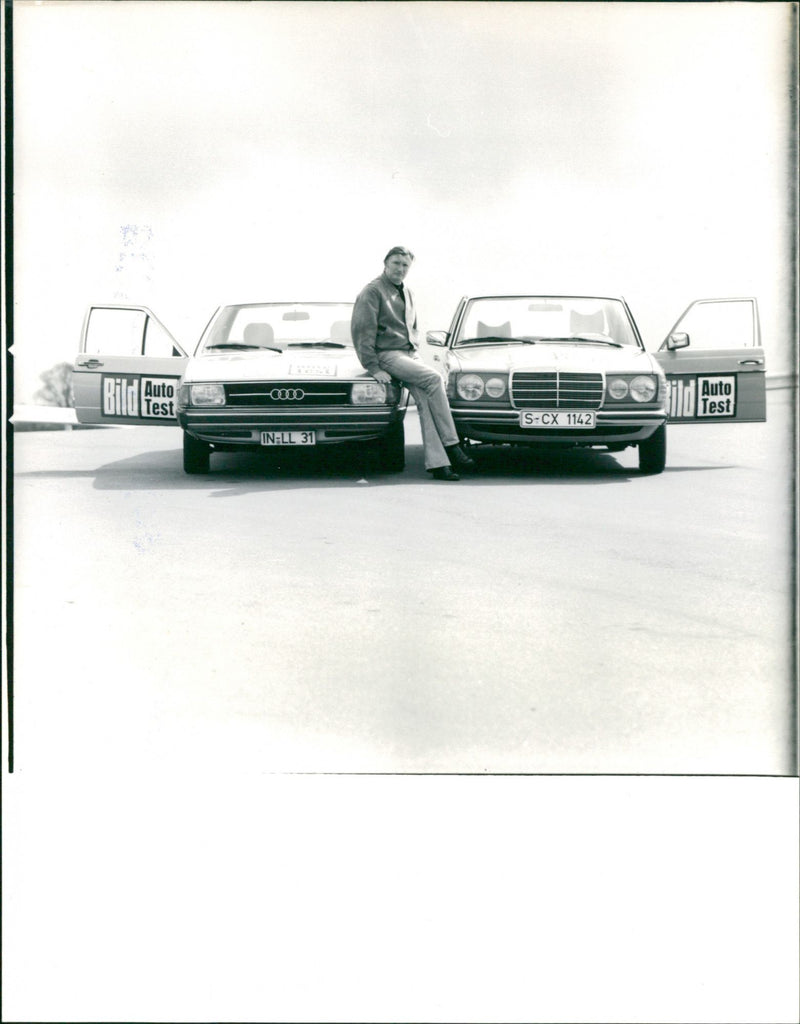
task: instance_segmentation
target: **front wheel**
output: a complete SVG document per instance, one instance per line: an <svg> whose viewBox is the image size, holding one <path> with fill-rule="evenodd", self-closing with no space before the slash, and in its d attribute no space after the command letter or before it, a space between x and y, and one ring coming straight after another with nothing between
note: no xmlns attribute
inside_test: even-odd
<svg viewBox="0 0 800 1024"><path fill-rule="evenodd" d="M666 427L663 423L651 436L638 445L639 453L639 468L642 473L649 474L657 474L664 471L666 463Z"/></svg>
<svg viewBox="0 0 800 1024"><path fill-rule="evenodd" d="M210 467L210 445L206 442L200 441L184 430L183 435L183 469L188 474L208 474Z"/></svg>
<svg viewBox="0 0 800 1024"><path fill-rule="evenodd" d="M376 444L379 469L388 473L401 472L405 466L405 450L404 423L400 421L391 426L387 432Z"/></svg>

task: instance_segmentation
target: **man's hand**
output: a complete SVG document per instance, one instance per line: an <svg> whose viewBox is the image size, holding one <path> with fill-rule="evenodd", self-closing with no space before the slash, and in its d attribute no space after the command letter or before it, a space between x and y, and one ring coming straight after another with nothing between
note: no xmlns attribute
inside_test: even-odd
<svg viewBox="0 0 800 1024"><path fill-rule="evenodd" d="M376 381L383 383L389 383L392 379L391 374L384 370L380 369L373 374Z"/></svg>

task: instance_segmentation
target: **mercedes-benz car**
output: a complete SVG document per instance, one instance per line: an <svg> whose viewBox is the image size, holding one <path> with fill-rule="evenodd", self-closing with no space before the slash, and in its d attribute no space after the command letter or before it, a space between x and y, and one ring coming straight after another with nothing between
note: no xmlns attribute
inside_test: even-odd
<svg viewBox="0 0 800 1024"><path fill-rule="evenodd" d="M404 418L409 394L398 385L378 383L359 363L350 334L351 302L265 302L221 306L214 314L190 357L147 306L97 305L88 309L72 377L77 419L83 423L177 425L183 429L183 469L190 474L208 473L212 452L266 450L360 443L370 444L381 470L396 473L404 468Z"/></svg>
<svg viewBox="0 0 800 1024"><path fill-rule="evenodd" d="M464 296L458 305L449 330L426 333L434 361L447 381L447 392L457 430L464 445L520 445L550 448L595 448L615 453L635 445L641 472L660 473L666 466L667 422L763 421L766 417L765 376L756 299L700 300L691 304L675 324L657 354L649 354L625 299L617 297L546 295Z"/></svg>

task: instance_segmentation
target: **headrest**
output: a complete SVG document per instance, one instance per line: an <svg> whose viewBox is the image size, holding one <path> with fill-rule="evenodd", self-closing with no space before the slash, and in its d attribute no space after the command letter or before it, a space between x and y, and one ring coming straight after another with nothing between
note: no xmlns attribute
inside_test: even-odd
<svg viewBox="0 0 800 1024"><path fill-rule="evenodd" d="M245 328L243 334L243 339L246 344L261 346L270 346L274 341L274 332L272 326L266 323L250 323Z"/></svg>
<svg viewBox="0 0 800 1024"><path fill-rule="evenodd" d="M352 343L351 326L350 321L336 321L331 325L330 332L330 340L346 344Z"/></svg>
<svg viewBox="0 0 800 1024"><path fill-rule="evenodd" d="M488 325L478 320L477 329L477 337L511 337L511 325L508 321L497 326Z"/></svg>
<svg viewBox="0 0 800 1024"><path fill-rule="evenodd" d="M605 329L605 320L602 310L593 314L583 314L573 311L570 313L570 331L573 333L604 333Z"/></svg>

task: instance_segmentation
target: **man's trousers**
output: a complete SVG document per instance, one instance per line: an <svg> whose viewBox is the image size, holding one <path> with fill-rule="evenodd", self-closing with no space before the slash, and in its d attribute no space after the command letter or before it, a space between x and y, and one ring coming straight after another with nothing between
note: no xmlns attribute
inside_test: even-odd
<svg viewBox="0 0 800 1024"><path fill-rule="evenodd" d="M427 366L415 351L385 350L378 352L378 362L381 368L406 385L418 407L424 452L425 468L429 470L451 465L444 447L457 444L459 440L446 396L443 380L437 371Z"/></svg>

